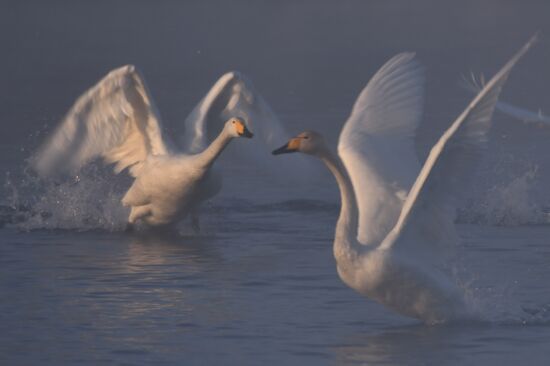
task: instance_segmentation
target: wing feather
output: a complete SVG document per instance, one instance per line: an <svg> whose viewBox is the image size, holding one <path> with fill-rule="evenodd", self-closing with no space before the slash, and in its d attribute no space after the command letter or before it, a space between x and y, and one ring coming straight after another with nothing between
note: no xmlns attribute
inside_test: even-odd
<svg viewBox="0 0 550 366"><path fill-rule="evenodd" d="M234 149L230 148L224 154L224 159L238 161L241 166L252 164L257 168L269 174L273 177L285 170L287 178L289 171L295 168L302 171L311 169L305 158L293 159L284 167L271 157L271 152L280 142L290 137L283 125L266 101L246 76L239 72L233 71L221 76L204 97L192 111L186 119L182 146L187 153L198 153L204 150L210 142L221 130L225 121L232 117L240 117L244 119L248 127L254 134L254 138L243 143ZM300 173L292 176L300 177Z"/></svg>
<svg viewBox="0 0 550 366"><path fill-rule="evenodd" d="M109 163L115 164L114 171L118 173L126 168L130 168L130 174L137 175L141 164L149 154L160 155L167 153L167 147L163 138L159 114L149 93L143 78L133 65L128 65L112 71L78 99L47 143L35 154L32 160L34 167L41 175L46 176L61 172L76 170L100 155Z"/></svg>
<svg viewBox="0 0 550 366"><path fill-rule="evenodd" d="M425 251L435 256L434 250L444 248L450 244L449 230L454 230L455 211L459 200L467 190L467 184L472 176L480 156L486 147L487 133L491 125L491 119L499 94L513 67L532 45L536 39L536 35L503 66L501 70L485 85L475 98L442 136L432 149L406 200L398 221L388 238L381 246L388 247L397 245L418 251L423 246L430 249Z"/></svg>
<svg viewBox="0 0 550 366"><path fill-rule="evenodd" d="M359 216L358 240L364 244L379 244L396 223L403 201L420 168L415 149L414 137L422 116L424 93L424 70L416 60L414 53L401 53L388 60L372 78L359 96L353 108L351 115L345 124L339 139L338 152L349 174L358 200Z"/></svg>

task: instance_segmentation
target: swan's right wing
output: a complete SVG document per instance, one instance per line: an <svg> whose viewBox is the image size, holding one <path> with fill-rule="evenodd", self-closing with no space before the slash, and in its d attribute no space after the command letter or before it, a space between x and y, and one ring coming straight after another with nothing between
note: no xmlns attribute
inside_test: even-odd
<svg viewBox="0 0 550 366"><path fill-rule="evenodd" d="M32 164L40 175L45 176L77 169L99 155L110 163L115 163L115 173L129 167L131 174L135 175L148 154L157 155L167 154L167 147L163 139L159 115L142 77L133 65L128 65L112 71L77 100L47 143L32 157Z"/></svg>
<svg viewBox="0 0 550 366"><path fill-rule="evenodd" d="M185 123L184 144L185 149L191 153L197 153L205 149L214 136L220 132L224 122L231 117L240 117L244 119L254 135L267 145L263 150L270 152L280 140L289 137L285 132L283 127L269 106L263 98L255 89L250 80L240 72L234 71L222 75L186 119Z"/></svg>
<svg viewBox="0 0 550 366"><path fill-rule="evenodd" d="M535 41L537 37L533 37L483 88L480 92L437 142L432 149L405 202L397 223L381 248L395 247L413 251L419 255L423 253L432 258L437 258L443 253L454 238L454 226L455 212L459 200L467 189L469 179L475 170L475 165L486 146L487 134L491 124L491 119L499 94L513 67Z"/></svg>
<svg viewBox="0 0 550 366"><path fill-rule="evenodd" d="M550 124L550 116L545 115L540 111L536 112L519 107L513 105L499 100L496 104L496 109L503 113L519 120L529 123L541 123ZM485 83L483 75L477 78L472 73L469 78L465 76L461 81L461 86L470 91L477 94L483 87Z"/></svg>
<svg viewBox="0 0 550 366"><path fill-rule="evenodd" d="M395 224L405 198L420 168L415 149L414 137L422 116L424 92L424 74L423 69L416 60L413 53L401 53L388 60L371 79L359 96L353 108L351 115L343 128L339 141L338 152L350 176L355 192L359 209L359 219L358 240L365 244L379 244Z"/></svg>
<svg viewBox="0 0 550 366"><path fill-rule="evenodd" d="M234 148L230 147L224 154L225 159L238 161L240 167L252 165L256 168L268 172L278 173L282 168L288 173L293 167L309 170L309 164L306 159L292 159L289 165L283 166L272 158L271 153L281 140L287 140L290 136L270 106L245 75L236 71L232 71L221 76L187 117L185 121L182 146L184 150L192 154L202 152L220 132L227 120L232 117L240 117L244 119L248 127L255 137Z"/></svg>

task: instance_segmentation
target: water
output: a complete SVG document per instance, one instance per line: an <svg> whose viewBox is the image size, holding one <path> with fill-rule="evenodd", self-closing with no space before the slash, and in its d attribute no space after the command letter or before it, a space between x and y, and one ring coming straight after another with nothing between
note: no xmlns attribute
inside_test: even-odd
<svg viewBox="0 0 550 366"><path fill-rule="evenodd" d="M332 253L332 238L339 205L335 181L321 169L309 176L264 176L231 159L230 149L223 158L225 181L222 193L202 208L201 235L195 235L185 221L177 234L127 234L123 232L127 211L118 203L130 180L112 175L109 169L95 164L65 181L43 183L28 170L26 160L80 94L110 69L131 62L143 71L170 133L221 74L234 68L247 74L293 134L309 127L322 131L333 145L358 92L378 67L395 53L414 49L427 68L426 114L416 142L418 154L422 160L435 140L464 107L470 97L456 86L462 72L493 72L537 30L542 30L541 41L514 71L503 92L503 99L548 114L550 48L549 5L542 2L463 1L454 3L389 1L381 3L358 1L185 2L122 0L105 2L3 1L0 5L0 39L5 51L0 63L0 365L188 364L389 365L492 365L546 365L550 357L549 236L550 128L529 126L496 114L488 151L458 217L461 240L455 272L480 320L476 323L429 326L395 314L347 288L338 278ZM283 167L293 156L281 156L278 161Z"/></svg>
<svg viewBox="0 0 550 366"><path fill-rule="evenodd" d="M331 238L336 213L332 205L314 201L292 201L271 205L255 205L251 201L236 206L230 211L212 206L202 235L130 235L118 232L93 231L41 230L25 233L3 228L0 252L0 285L3 295L0 304L0 363L5 364L92 364L105 363L128 364L363 364L512 364L521 360L530 360L529 364L544 364L549 357L550 317L544 308L550 304L550 296L547 290L550 226L513 227L459 226L463 244L460 249L463 267L468 274L470 296L486 319L478 324L429 326L396 315L350 290L338 280L332 255Z"/></svg>

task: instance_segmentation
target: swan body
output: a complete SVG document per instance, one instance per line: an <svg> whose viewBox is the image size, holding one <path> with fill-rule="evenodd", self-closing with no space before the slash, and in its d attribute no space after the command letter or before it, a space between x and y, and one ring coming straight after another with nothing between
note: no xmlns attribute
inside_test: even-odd
<svg viewBox="0 0 550 366"><path fill-rule="evenodd" d="M411 317L421 319L431 324L468 317L462 294L446 272L431 268L427 269L423 262L391 251L378 249L365 252L358 261L351 262L345 259L340 255L336 257L339 276L348 286L396 312Z"/></svg>
<svg viewBox="0 0 550 366"><path fill-rule="evenodd" d="M197 210L201 203L217 194L221 187L221 175L213 164L232 139L240 137L251 138L252 134L241 115L246 114L254 106L254 94L238 73L228 73L222 76L185 122L188 145L180 149L164 135L159 115L142 76L133 65L128 65L112 71L78 99L49 141L33 156L32 163L39 175L47 177L60 172L76 170L97 156L103 157L106 162L114 164L116 174L126 169L135 180L122 199L122 204L131 208L127 223L134 224L138 219L151 226L173 225L191 213L194 227L198 229ZM210 120L230 115L218 135L211 143L207 143ZM241 102L239 108L235 107L236 102L246 97L249 104Z"/></svg>
<svg viewBox="0 0 550 366"><path fill-rule="evenodd" d="M161 156L150 155L144 162L132 185L121 201L124 206L130 206L131 210L128 222L133 225L137 219L141 219L151 226L167 225L181 220L189 213L193 214L194 225L198 225L197 209L200 204L214 196L220 191L222 184L221 173L212 166L215 160L232 138L239 136L237 132L232 133L235 124L245 125L237 119L231 119L217 139L203 152L191 155L185 154L159 155ZM249 137L253 136L246 128L242 127Z"/></svg>
<svg viewBox="0 0 550 366"><path fill-rule="evenodd" d="M423 90L423 71L410 53L399 54L388 61L374 76L360 95L340 136L337 156L333 153L319 133L311 131L301 133L280 148L273 151L274 155L299 151L320 158L336 178L341 194L341 208L335 231L334 251L339 277L351 288L401 314L420 319L428 323L439 323L470 316L462 292L448 269L451 251L458 239L454 226L456 202L464 191L469 176L485 145L493 111L500 91L514 65L534 42L534 37L491 79L433 147L424 165L420 168L414 150L413 137L420 118Z"/></svg>

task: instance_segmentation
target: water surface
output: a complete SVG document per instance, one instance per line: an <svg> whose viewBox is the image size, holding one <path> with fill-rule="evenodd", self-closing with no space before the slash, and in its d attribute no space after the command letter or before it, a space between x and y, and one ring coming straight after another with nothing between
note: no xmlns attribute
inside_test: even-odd
<svg viewBox="0 0 550 366"><path fill-rule="evenodd" d="M100 363L197 364L441 364L510 364L528 359L530 364L543 364L549 357L550 319L546 311L550 296L547 288L550 226L503 228L460 225L463 242L460 252L471 298L483 315L485 321L474 324L429 326L398 316L347 288L338 278L331 250L333 226L336 212L331 205L300 201L243 208L217 214L214 206L203 235L141 235L101 231L81 232L61 230L39 230L25 233L3 228L0 250L0 287L3 295L0 304L0 360L6 364L96 364Z"/></svg>

